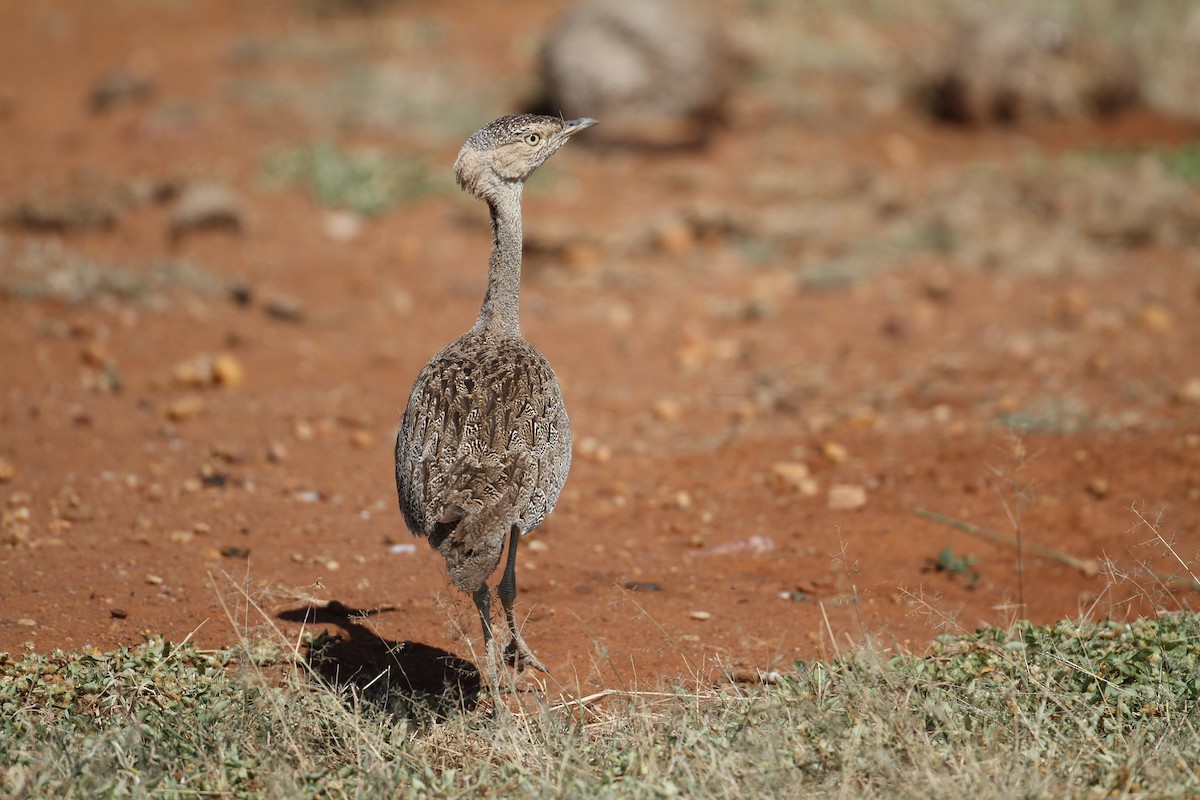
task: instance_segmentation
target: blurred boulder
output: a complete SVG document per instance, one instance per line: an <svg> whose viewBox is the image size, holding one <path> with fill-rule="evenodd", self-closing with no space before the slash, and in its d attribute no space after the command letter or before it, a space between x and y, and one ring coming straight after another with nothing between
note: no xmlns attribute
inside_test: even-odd
<svg viewBox="0 0 1200 800"><path fill-rule="evenodd" d="M1139 101L1141 71L1132 52L1111 39L1074 29L1060 21L993 6L991 14L962 21L954 33L926 66L916 94L920 108L933 117L944 121L966 123L1013 122L1041 118L1064 118L1109 115Z"/></svg>
<svg viewBox="0 0 1200 800"><path fill-rule="evenodd" d="M541 53L540 65L543 93L536 110L569 118L589 115L602 121L591 138L610 143L662 146L684 146L702 143L720 119L738 67L724 33L689 4L663 0L591 0L572 7L548 32Z"/></svg>
<svg viewBox="0 0 1200 800"><path fill-rule="evenodd" d="M35 185L8 204L0 216L8 224L30 230L65 232L90 229L108 230L114 227L119 219L130 207L134 199L126 184L90 170L82 169L74 172L66 182Z"/></svg>
<svg viewBox="0 0 1200 800"><path fill-rule="evenodd" d="M95 113L103 113L120 106L137 104L149 99L155 87L153 81L147 76L126 68L119 68L103 75L94 85L88 95L87 105Z"/></svg>

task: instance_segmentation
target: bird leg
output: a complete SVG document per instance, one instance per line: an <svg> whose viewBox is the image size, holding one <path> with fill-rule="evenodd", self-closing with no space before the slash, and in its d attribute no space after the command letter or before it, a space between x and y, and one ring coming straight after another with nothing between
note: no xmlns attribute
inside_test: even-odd
<svg viewBox="0 0 1200 800"><path fill-rule="evenodd" d="M509 545L505 569L497 588L498 594L502 603L511 637L505 652L505 659L514 668L520 670L527 666L547 674L548 670L532 652L521 637L517 628L513 606L517 592L515 570L517 549L521 534L520 525L514 524L510 531Z"/></svg>
<svg viewBox="0 0 1200 800"><path fill-rule="evenodd" d="M494 679L497 673L498 660L490 616L490 606L491 600L489 588L485 582L481 584L472 596L480 616L485 646L485 655L489 677Z"/></svg>

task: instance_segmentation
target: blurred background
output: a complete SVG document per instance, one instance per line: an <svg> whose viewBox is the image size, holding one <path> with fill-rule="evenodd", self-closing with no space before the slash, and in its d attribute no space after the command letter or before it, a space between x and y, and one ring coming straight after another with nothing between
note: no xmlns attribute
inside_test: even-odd
<svg viewBox="0 0 1200 800"><path fill-rule="evenodd" d="M461 649L474 612L448 587L439 558L404 530L392 489L391 440L416 370L470 324L482 298L490 237L485 208L455 188L450 167L462 140L492 117L526 110L601 120L533 176L525 196L524 335L556 366L576 431L575 466L558 509L523 553L522 598L531 608L527 638L547 663L671 673L718 657L734 669L768 668L847 636L921 642L948 626L1191 604L1200 530L1200 4L1178 0L1087 0L993 4L963 0L431 3L418 0L55 0L0 4L0 529L0 650L127 642L144 630L227 638L236 626L220 609L224 574L274 608L331 600L378 611L378 635ZM912 514L922 508L1051 548L1036 555Z"/></svg>

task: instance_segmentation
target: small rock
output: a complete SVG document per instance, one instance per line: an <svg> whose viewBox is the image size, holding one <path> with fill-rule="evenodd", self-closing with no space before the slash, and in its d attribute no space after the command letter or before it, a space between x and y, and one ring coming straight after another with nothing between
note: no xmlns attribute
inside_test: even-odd
<svg viewBox="0 0 1200 800"><path fill-rule="evenodd" d="M245 380L245 372L240 362L235 356L228 354L219 354L212 359L212 374L214 382L218 385L230 387L240 386Z"/></svg>
<svg viewBox="0 0 1200 800"><path fill-rule="evenodd" d="M212 183L198 183L189 185L181 192L171 216L170 233L174 239L193 232L205 230L218 230L238 233L244 228L244 213L241 199L233 189L222 184Z"/></svg>
<svg viewBox="0 0 1200 800"><path fill-rule="evenodd" d="M1193 377L1188 380L1177 390L1176 395L1179 401L1183 402L1200 404L1200 377Z"/></svg>
<svg viewBox="0 0 1200 800"><path fill-rule="evenodd" d="M8 461L0 456L0 483L8 483L15 477L16 473L15 467Z"/></svg>
<svg viewBox="0 0 1200 800"><path fill-rule="evenodd" d="M230 558L247 559L250 554L249 548L235 546L231 546L220 549L220 555L223 557Z"/></svg>
<svg viewBox="0 0 1200 800"><path fill-rule="evenodd" d="M577 442L574 446L574 452L583 459L594 461L598 463L607 463L611 458L611 449L606 445L602 444L596 439L592 437L584 437Z"/></svg>
<svg viewBox="0 0 1200 800"><path fill-rule="evenodd" d="M216 355L202 354L177 363L172 369L172 379L177 385L195 388L204 388L216 385L234 387L244 382L245 372L239 360L231 354L220 354Z"/></svg>
<svg viewBox="0 0 1200 800"><path fill-rule="evenodd" d="M692 500L690 495L687 491L681 490L676 493L673 499L676 509L685 510L692 508Z"/></svg>
<svg viewBox="0 0 1200 800"><path fill-rule="evenodd" d="M281 295L273 295L265 300L264 308L268 316L280 320L299 323L305 321L307 315L299 301L293 298Z"/></svg>
<svg viewBox="0 0 1200 800"><path fill-rule="evenodd" d="M836 484L830 487L828 495L828 508L832 510L857 510L865 507L867 500L866 488L860 485L844 484Z"/></svg>
<svg viewBox="0 0 1200 800"><path fill-rule="evenodd" d="M712 614L708 611L697 610L690 612L691 619L699 621L706 621L712 619Z"/></svg>
<svg viewBox="0 0 1200 800"><path fill-rule="evenodd" d="M1151 332L1160 333L1167 331L1174 325L1174 316L1168 308L1158 303L1151 302L1144 305L1135 313L1134 319L1141 327Z"/></svg>
<svg viewBox="0 0 1200 800"><path fill-rule="evenodd" d="M145 582L150 585L161 585L164 583L164 579L158 575L152 574L148 574L145 578Z"/></svg>
<svg viewBox="0 0 1200 800"><path fill-rule="evenodd" d="M679 401L671 399L663 399L658 401L654 405L654 413L657 418L664 421L677 421L681 418L683 409L682 405Z"/></svg>
<svg viewBox="0 0 1200 800"><path fill-rule="evenodd" d="M822 447L822 454L833 463L838 464L844 464L848 458L848 451L844 446L836 442L827 442Z"/></svg>
<svg viewBox="0 0 1200 800"><path fill-rule="evenodd" d="M101 76L88 95L88 106L91 111L98 113L106 112L118 106L142 102L149 97L153 89L153 82L146 76L125 68L119 68Z"/></svg>
<svg viewBox="0 0 1200 800"><path fill-rule="evenodd" d="M194 417L203 411L205 403L197 396L188 396L168 403L163 410L163 414L171 421L180 422Z"/></svg>
<svg viewBox="0 0 1200 800"><path fill-rule="evenodd" d="M374 438L370 432L365 430L359 429L350 433L350 442L353 447L360 449L366 449L372 446L374 442Z"/></svg>
<svg viewBox="0 0 1200 800"><path fill-rule="evenodd" d="M529 551L532 552L543 553L549 550L548 544L544 541L540 539L533 539L523 546Z"/></svg>
<svg viewBox="0 0 1200 800"><path fill-rule="evenodd" d="M81 360L87 365L97 367L103 366L111 361L111 357L106 347L102 342L96 341L91 341L83 347L80 353Z"/></svg>
<svg viewBox="0 0 1200 800"><path fill-rule="evenodd" d="M361 215L352 211L340 210L326 212L323 216L324 229L327 236L331 239L338 242L350 242L360 237L364 226L364 221Z"/></svg>
<svg viewBox="0 0 1200 800"><path fill-rule="evenodd" d="M744 552L748 552L754 555L760 555L772 551L776 546L770 537L758 534L715 545L702 551L703 555L725 556Z"/></svg>
<svg viewBox="0 0 1200 800"><path fill-rule="evenodd" d="M212 382L212 368L211 359L198 356L187 360L179 362L173 366L171 373L172 379L177 385L195 388L207 386Z"/></svg>
<svg viewBox="0 0 1200 800"><path fill-rule="evenodd" d="M126 610L118 608L111 608L110 611L110 617L114 619L122 620L128 618L128 613Z"/></svg>
<svg viewBox="0 0 1200 800"><path fill-rule="evenodd" d="M799 462L779 462L772 465L769 472L769 481L777 489L788 489L797 491L805 496L814 496L817 491L817 481L811 477L809 469L806 464Z"/></svg>
<svg viewBox="0 0 1200 800"><path fill-rule="evenodd" d="M269 445L266 452L266 457L269 462L274 463L281 463L288 457L288 451L286 445L279 442L274 442Z"/></svg>
<svg viewBox="0 0 1200 800"><path fill-rule="evenodd" d="M932 300L942 302L947 300L952 292L953 280L949 271L944 268L935 268L925 277L924 290L926 296Z"/></svg>
<svg viewBox="0 0 1200 800"><path fill-rule="evenodd" d="M677 220L660 225L655 232L655 237L658 248L669 255L676 256L682 255L692 248L695 242L695 233L691 226L685 222Z"/></svg>
<svg viewBox="0 0 1200 800"><path fill-rule="evenodd" d="M1098 500L1108 497L1110 490L1109 482L1104 477L1093 477L1088 483L1086 489L1089 495Z"/></svg>
<svg viewBox="0 0 1200 800"><path fill-rule="evenodd" d="M37 627L38 624L37 621L31 618L20 618L15 621L18 625L26 627Z"/></svg>

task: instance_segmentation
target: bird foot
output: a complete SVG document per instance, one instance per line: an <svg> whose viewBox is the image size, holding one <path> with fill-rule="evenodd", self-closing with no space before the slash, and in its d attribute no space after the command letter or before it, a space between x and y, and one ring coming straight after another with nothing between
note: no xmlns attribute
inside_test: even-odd
<svg viewBox="0 0 1200 800"><path fill-rule="evenodd" d="M504 655L506 663L515 670L521 671L527 667L534 669L548 675L548 670L529 648L519 636L514 636L507 645Z"/></svg>

